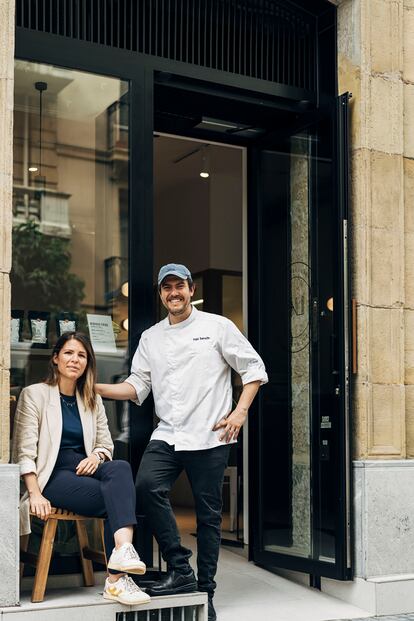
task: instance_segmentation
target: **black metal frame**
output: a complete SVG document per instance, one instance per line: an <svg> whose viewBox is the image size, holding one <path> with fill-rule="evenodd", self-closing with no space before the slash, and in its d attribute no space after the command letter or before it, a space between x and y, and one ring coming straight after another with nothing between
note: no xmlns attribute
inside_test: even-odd
<svg viewBox="0 0 414 621"><path fill-rule="evenodd" d="M194 0L147 0L143 3L132 0L16 0L16 24L20 27L114 48L218 70L315 91L319 79L317 53L319 36L327 15L332 15L334 8L322 0L314 0L309 8L308 3L289 0Z"/></svg>
<svg viewBox="0 0 414 621"><path fill-rule="evenodd" d="M340 272L336 281L337 287L333 294L338 311L335 315L335 332L345 349L338 348L338 399L337 406L340 424L338 435L341 449L338 478L340 487L338 515L339 519L335 526L337 537L335 549L335 563L292 556L287 554L265 551L261 542L263 517L261 511L261 502L251 494L249 498L250 539L249 559L271 571L279 567L309 573L311 586L320 586L320 576L349 581L353 575L352 523L352 487L350 427L351 423L351 376L349 364L352 354L352 340L349 328L350 314L350 279L348 271L347 258L349 250L347 246L348 215L348 102L350 95L346 93L328 102L321 108L300 117L294 126L287 128L283 138L315 125L325 118L330 118L333 125L334 154L336 159L332 204L337 205L337 221L335 225L335 246L337 250L337 268ZM260 277L260 266L262 258L260 233L261 227L261 205L259 149L273 150L277 136L270 133L253 146L249 159L250 171L249 178L254 178L256 183L249 185L249 204L254 206L248 213L249 253L249 337L260 351L262 347L260 323L263 281ZM249 428L250 442L249 479L250 483L263 480L263 475L260 471L263 435L260 416L262 392L252 406ZM313 429L312 462L319 462L319 450L318 434L320 427L319 417L314 417L312 424ZM319 380L313 370L312 384ZM312 503L317 503L318 499L314 498ZM311 184L315 182L312 175ZM313 222L312 229L316 228Z"/></svg>
<svg viewBox="0 0 414 621"><path fill-rule="evenodd" d="M309 91L214 69L187 64L179 61L144 55L130 51L17 27L16 32L16 58L115 77L129 82L130 128L130 183L129 210L130 228L129 255L130 267L129 276L130 360L137 345L141 333L152 323L155 312L152 281L153 241L153 173L154 87L157 81L166 78L178 88L216 94L241 102L293 111L303 116L303 111L310 108L317 109L325 100L332 101L329 92L336 88L336 77L332 79L327 90L321 89L319 80L317 91ZM153 426L153 405L148 399L141 409L131 404L131 464L135 472ZM142 554L149 562L152 557L152 538L143 528L140 533ZM249 235L253 235L257 224L254 216L258 197L249 195L250 208L248 217ZM249 278L250 299L261 299L257 294L262 283ZM257 307L249 322L252 341L260 348L260 344L255 337L255 319L260 315ZM252 245L249 254L249 269L258 262L259 245ZM270 568L275 562L272 554L265 553L256 561ZM287 568L297 569L294 557L279 558ZM331 565L327 564L322 573L334 577ZM321 574L321 564L317 562L320 569L310 566L309 573ZM255 169L255 159L250 157L249 166L250 175ZM236 138L227 138L222 141L241 144ZM255 461L253 452L249 463L252 468ZM260 407L260 397L254 409ZM337 74L331 69L331 78ZM324 30L322 21L320 31ZM319 2L319 8L325 3Z"/></svg>

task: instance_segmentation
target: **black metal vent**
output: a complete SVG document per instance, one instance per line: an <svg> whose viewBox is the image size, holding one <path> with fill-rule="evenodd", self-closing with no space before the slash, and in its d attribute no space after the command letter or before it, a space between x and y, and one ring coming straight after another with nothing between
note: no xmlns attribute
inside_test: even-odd
<svg viewBox="0 0 414 621"><path fill-rule="evenodd" d="M278 4L276 0L17 0L16 5L17 26L174 60L310 90L316 90L316 22L314 17L301 9Z"/></svg>

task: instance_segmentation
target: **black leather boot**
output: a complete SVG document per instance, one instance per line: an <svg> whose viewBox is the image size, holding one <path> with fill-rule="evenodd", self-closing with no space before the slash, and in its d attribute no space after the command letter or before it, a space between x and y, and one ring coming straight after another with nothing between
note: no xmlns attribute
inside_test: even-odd
<svg viewBox="0 0 414 621"><path fill-rule="evenodd" d="M197 590L197 582L193 570L191 569L187 574L180 573L175 570L170 570L164 578L160 582L151 584L147 589L148 593L153 596L171 595L176 594L193 592Z"/></svg>

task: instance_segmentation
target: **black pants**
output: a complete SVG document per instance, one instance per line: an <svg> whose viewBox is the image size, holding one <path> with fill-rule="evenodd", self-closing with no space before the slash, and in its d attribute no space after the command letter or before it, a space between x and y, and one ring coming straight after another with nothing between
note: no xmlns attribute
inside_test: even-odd
<svg viewBox="0 0 414 621"><path fill-rule="evenodd" d="M87 516L105 518L105 549L108 560L114 547L114 532L123 527L136 525L135 506L135 489L130 464L121 460L107 461L100 465L93 476L78 476L75 471L79 462L87 456L83 453L72 449L65 449L60 451L53 472L43 492L44 497L48 499L52 505Z"/></svg>
<svg viewBox="0 0 414 621"><path fill-rule="evenodd" d="M147 517L169 569L185 572L189 569L190 550L182 546L176 522L168 496L172 486L181 472L185 470L191 486L195 502L197 521L197 546L198 588L213 595L216 585L214 578L216 573L221 534L222 490L224 471L227 465L230 447L225 445L206 450L188 451L175 451L174 447L163 441L153 440L149 444L142 458L137 477L137 495L139 508Z"/></svg>

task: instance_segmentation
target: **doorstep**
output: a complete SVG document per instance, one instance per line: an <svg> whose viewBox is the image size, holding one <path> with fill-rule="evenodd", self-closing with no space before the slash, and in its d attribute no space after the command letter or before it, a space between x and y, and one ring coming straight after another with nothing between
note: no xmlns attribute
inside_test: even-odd
<svg viewBox="0 0 414 621"><path fill-rule="evenodd" d="M20 606L0 608L0 621L118 621L122 621L122 615L116 614L137 611L148 611L147 620L155 618L149 611L155 611L180 609L184 611L178 618L193 618L197 621L207 621L207 594L199 592L179 595L156 597L152 597L150 603L133 606L125 606L116 602L105 600L102 595L103 586L58 589L46 592L45 600L40 603L32 603L29 595L22 595ZM171 618L177 618L177 611L175 614L171 613ZM194 615L188 616L188 612L194 611Z"/></svg>

